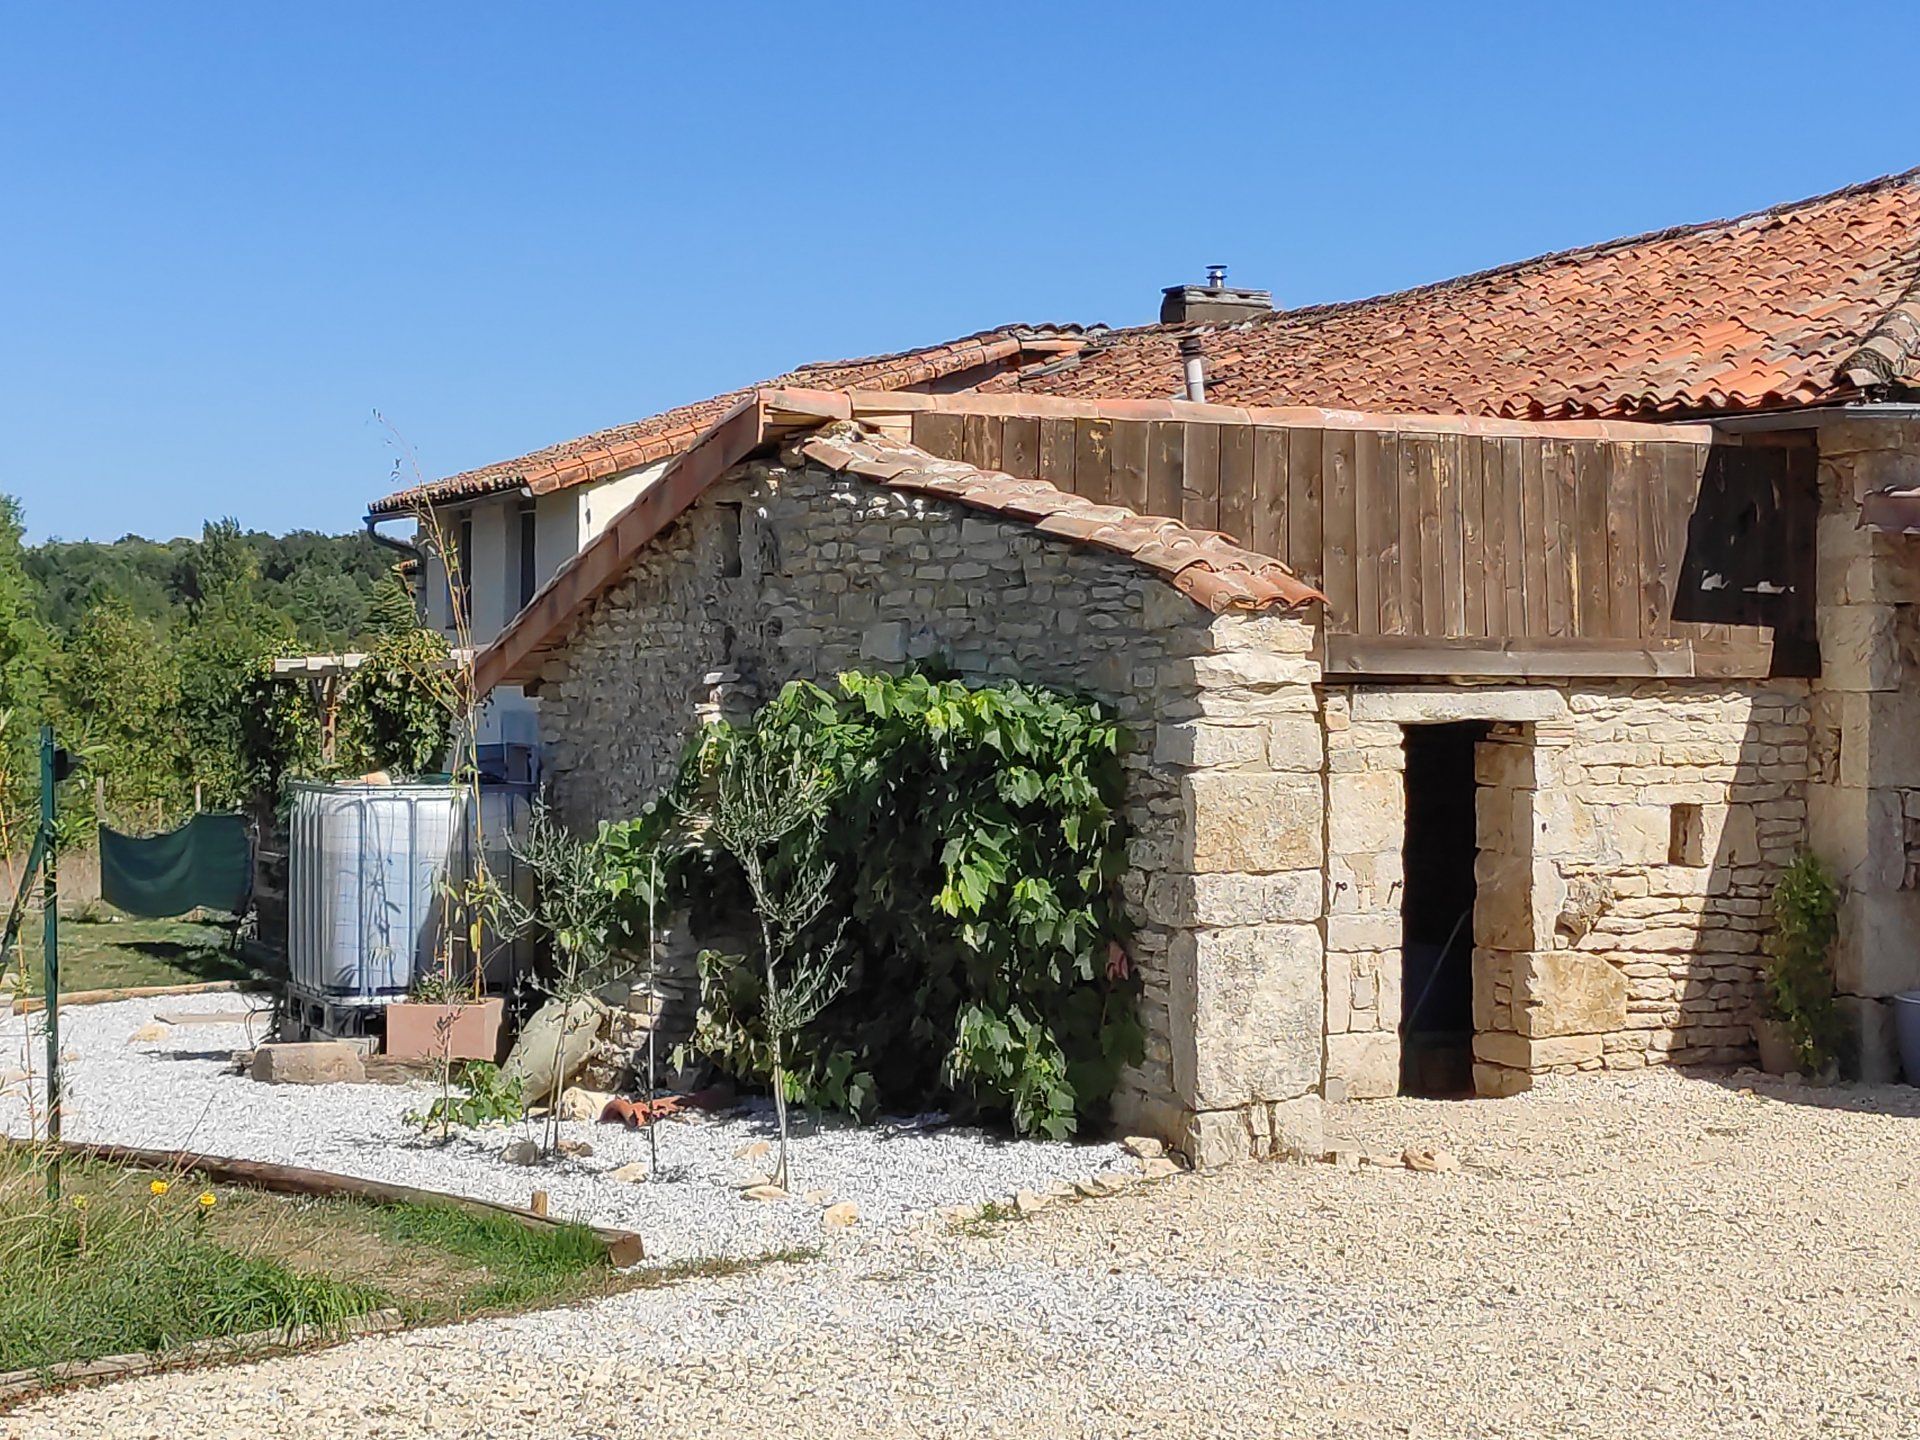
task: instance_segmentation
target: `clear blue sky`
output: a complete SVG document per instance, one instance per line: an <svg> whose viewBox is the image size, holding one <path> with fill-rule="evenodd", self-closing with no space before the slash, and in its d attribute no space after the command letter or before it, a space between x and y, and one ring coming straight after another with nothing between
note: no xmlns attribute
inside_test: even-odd
<svg viewBox="0 0 1920 1440"><path fill-rule="evenodd" d="M1920 163L1888 65L1920 42L1920 7L1905 3L1512 5L722 4L1 3L0 27L0 487L23 498L34 537L185 533L221 513L254 527L348 529L387 484L395 453L372 415L384 413L434 476L504 457L817 360L901 348L1014 320L1145 321L1160 290L1218 261L1290 304L1372 294L1615 234L1758 208Z"/></svg>

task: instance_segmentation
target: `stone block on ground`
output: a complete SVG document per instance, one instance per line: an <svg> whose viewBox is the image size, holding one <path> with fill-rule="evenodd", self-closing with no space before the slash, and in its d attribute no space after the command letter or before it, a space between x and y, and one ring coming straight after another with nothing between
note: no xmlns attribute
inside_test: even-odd
<svg viewBox="0 0 1920 1440"><path fill-rule="evenodd" d="M339 1041L287 1042L263 1044L254 1051L250 1072L254 1080L272 1084L366 1083L366 1072L361 1056L355 1047Z"/></svg>

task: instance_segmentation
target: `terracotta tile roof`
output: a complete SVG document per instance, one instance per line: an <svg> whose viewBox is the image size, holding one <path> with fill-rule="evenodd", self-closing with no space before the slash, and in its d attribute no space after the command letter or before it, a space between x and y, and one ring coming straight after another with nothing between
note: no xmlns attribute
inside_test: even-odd
<svg viewBox="0 0 1920 1440"><path fill-rule="evenodd" d="M762 386L750 386L517 457L390 494L368 507L371 514L400 514L415 510L421 502L444 503L526 486L537 495L607 477L683 452L707 429ZM857 388L890 391L935 383L980 367L1055 357L1076 348L1085 332L1078 325L1004 327L933 346L891 354L809 364L767 383L817 389Z"/></svg>
<svg viewBox="0 0 1920 1440"><path fill-rule="evenodd" d="M1540 419L1604 417L1649 418L1800 406L1849 397L1865 387L1920 382L1920 170L1736 219L1689 226L1552 255L1375 299L1288 311L1202 332L1209 400L1242 405L1292 405ZM1102 397L1156 397L1180 394L1179 326L1153 325L1099 335L1076 356L990 379L980 389Z"/></svg>
<svg viewBox="0 0 1920 1440"><path fill-rule="evenodd" d="M897 490L932 496L1031 525L1041 533L1121 555L1153 572L1214 613L1235 609L1298 608L1325 598L1277 559L1241 548L1224 535L1188 527L1176 520L1142 515L1123 507L1099 504L1037 480L1021 479L941 458L850 422L834 422L790 444L789 450L834 472L857 475Z"/></svg>

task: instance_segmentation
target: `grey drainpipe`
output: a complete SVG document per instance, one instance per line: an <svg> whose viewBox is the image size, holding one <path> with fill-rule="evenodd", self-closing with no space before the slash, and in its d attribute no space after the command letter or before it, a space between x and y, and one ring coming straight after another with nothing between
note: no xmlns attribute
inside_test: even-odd
<svg viewBox="0 0 1920 1440"><path fill-rule="evenodd" d="M370 539L377 544L413 559L421 558L420 548L416 543L381 534L376 527L383 522L408 518L400 515L378 514L370 512L364 516L365 532Z"/></svg>

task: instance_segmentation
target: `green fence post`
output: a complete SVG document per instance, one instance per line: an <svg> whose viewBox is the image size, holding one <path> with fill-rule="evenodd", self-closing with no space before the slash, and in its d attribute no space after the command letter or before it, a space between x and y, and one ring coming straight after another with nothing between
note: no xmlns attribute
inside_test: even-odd
<svg viewBox="0 0 1920 1440"><path fill-rule="evenodd" d="M55 744L52 724L44 722L41 729L41 788L42 880L44 933L44 986L47 1057L47 1134L51 1145L48 1168L48 1192L50 1201L57 1202L60 1195L60 1159L62 1089L60 1073L58 917L58 892L55 838Z"/></svg>

